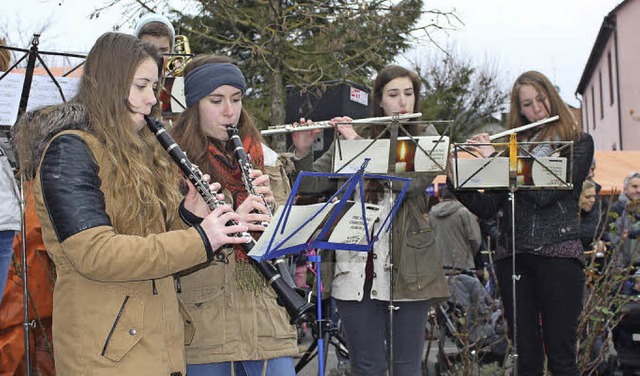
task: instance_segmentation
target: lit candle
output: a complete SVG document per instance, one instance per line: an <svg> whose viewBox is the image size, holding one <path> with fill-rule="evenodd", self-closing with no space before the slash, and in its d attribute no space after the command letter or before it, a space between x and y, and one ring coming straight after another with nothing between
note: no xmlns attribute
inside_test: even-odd
<svg viewBox="0 0 640 376"><path fill-rule="evenodd" d="M402 161L400 162L396 162L395 167L395 172L398 173L402 173L406 172L406 162Z"/></svg>
<svg viewBox="0 0 640 376"><path fill-rule="evenodd" d="M405 161L406 150L406 146L404 142L400 142L399 144L400 148L400 152L399 161L396 162L395 167L395 172L398 173L402 173L406 172L406 167L407 163Z"/></svg>

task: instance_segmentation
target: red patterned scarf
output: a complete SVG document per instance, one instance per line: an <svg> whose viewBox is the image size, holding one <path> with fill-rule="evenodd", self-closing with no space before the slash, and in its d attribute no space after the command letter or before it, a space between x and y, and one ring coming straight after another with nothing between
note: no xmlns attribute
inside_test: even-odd
<svg viewBox="0 0 640 376"><path fill-rule="evenodd" d="M231 195L234 210L248 197L248 193L245 188L242 176L242 172L234 156L231 160L227 157L228 153L221 152L213 143L209 142L208 148L209 158L216 176L212 176L212 180L220 183L223 189L228 191ZM247 136L243 141L244 148L249 157L249 160L254 169L263 170L264 163L262 146L259 140L255 140L252 136ZM241 247L235 246L235 255L236 261L246 261L247 257Z"/></svg>

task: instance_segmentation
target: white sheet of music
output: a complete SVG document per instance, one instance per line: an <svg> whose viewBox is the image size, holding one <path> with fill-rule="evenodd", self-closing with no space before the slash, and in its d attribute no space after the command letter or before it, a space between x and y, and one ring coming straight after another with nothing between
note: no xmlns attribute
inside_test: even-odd
<svg viewBox="0 0 640 376"><path fill-rule="evenodd" d="M457 169L454 174L454 183L457 188L496 188L509 186L509 157L497 157L485 166L488 160L483 158L465 159L459 158L453 167Z"/></svg>
<svg viewBox="0 0 640 376"><path fill-rule="evenodd" d="M338 202L327 204L322 210L324 203L308 205L293 205L288 215L284 233L280 227L277 231L271 248L278 246L278 250L306 243L314 239L322 228L323 223ZM365 239L364 223L362 219L362 207L360 203L348 202L345 213L339 220L330 233L328 241L343 244L359 244ZM249 253L250 256L261 257L267 252L278 222L284 211L284 206L280 206L274 216L270 224ZM381 206L369 204L365 204L366 217L369 230L382 211ZM299 227L317 212L320 212L308 224L301 228ZM300 230L282 245L277 245L300 228Z"/></svg>
<svg viewBox="0 0 640 376"><path fill-rule="evenodd" d="M0 125L13 125L16 121L25 77L23 74L10 73L0 81ZM4 73L0 71L0 75Z"/></svg>
<svg viewBox="0 0 640 376"><path fill-rule="evenodd" d="M398 137L397 144L396 173L415 172L436 172L443 171L447 161L449 148L449 138L437 136L416 137L412 140L408 137ZM390 139L384 139L372 140L366 139L340 140L342 156L338 151L337 146L334 155L334 172L351 173L357 172L366 157L370 159L365 172L371 173L386 174L388 170L390 147ZM403 153L403 146L405 142L407 146ZM422 149L416 147L415 140ZM355 158L352 162L346 163Z"/></svg>
<svg viewBox="0 0 640 376"><path fill-rule="evenodd" d="M47 76L33 75L26 111L47 105L58 104L68 101L76 95L80 79L76 77L57 77L55 78L61 88L64 95L64 101L51 77ZM18 73L10 73L0 81L0 125L12 125L16 122L24 83L25 75Z"/></svg>

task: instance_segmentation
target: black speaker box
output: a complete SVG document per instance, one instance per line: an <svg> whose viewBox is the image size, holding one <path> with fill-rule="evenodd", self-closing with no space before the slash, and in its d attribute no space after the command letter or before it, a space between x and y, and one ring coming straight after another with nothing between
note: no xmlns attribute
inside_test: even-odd
<svg viewBox="0 0 640 376"><path fill-rule="evenodd" d="M315 121L326 121L338 116L348 116L354 119L366 118L371 117L371 103L370 90L364 86L348 81L324 81L302 93L300 88L290 85L286 87L286 123L298 122L301 117ZM333 141L334 135L334 130L330 128L320 133L313 147L314 160L323 154L329 147ZM287 149L291 147L292 143L290 135L287 139Z"/></svg>

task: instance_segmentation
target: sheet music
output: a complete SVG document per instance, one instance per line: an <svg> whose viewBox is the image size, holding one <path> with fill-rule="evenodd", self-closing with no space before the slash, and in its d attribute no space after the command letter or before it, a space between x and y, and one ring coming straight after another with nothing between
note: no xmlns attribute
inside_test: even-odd
<svg viewBox="0 0 640 376"><path fill-rule="evenodd" d="M20 101L22 89L25 77L23 74L10 73L0 81L0 125L12 125L16 122ZM0 71L0 75L4 73Z"/></svg>
<svg viewBox="0 0 640 376"><path fill-rule="evenodd" d="M12 125L16 122L25 78L25 74L14 73L10 73L0 81L0 125ZM64 102L57 87L49 76L33 75L26 111L47 105L59 104ZM76 77L55 77L56 80L60 86L66 100L67 101L74 97L77 92L80 78Z"/></svg>
<svg viewBox="0 0 640 376"><path fill-rule="evenodd" d="M283 231L282 233L282 224L276 233L271 248L284 249L311 242L318 234L329 215L338 202L327 204L323 209L324 203L308 205L292 205ZM362 205L350 200L344 214L333 228L328 241L345 244L360 244L365 238L364 223L362 219ZM252 257L263 257L267 252L272 238L285 207L280 206L274 216L270 224L249 253ZM370 204L365 204L367 222L370 228L381 213L381 206ZM300 227L316 213L319 213L309 223L302 227ZM288 236L292 237L280 245Z"/></svg>
<svg viewBox="0 0 640 376"><path fill-rule="evenodd" d="M449 148L449 138L445 136L426 136L410 138L406 137L397 137L395 173L420 172L442 172L446 165ZM346 140L340 141L342 156L338 151L337 146L334 156L334 172L354 173L359 169L365 157L371 159L366 169L367 173L375 173L386 174L388 170L390 147L390 139L366 140ZM422 149L416 146L416 142ZM348 163L351 159L355 159Z"/></svg>
<svg viewBox="0 0 640 376"><path fill-rule="evenodd" d="M77 94L80 78L76 77L54 77L60 86L64 95L64 101L59 91L51 77L47 76L33 76L33 78L27 106L27 111L47 105L60 104L71 99Z"/></svg>
<svg viewBox="0 0 640 376"><path fill-rule="evenodd" d="M537 157L532 167L532 182L535 187L561 187L567 184L566 178L567 174L567 158L561 157ZM546 166L550 171L544 168L542 165Z"/></svg>
<svg viewBox="0 0 640 376"><path fill-rule="evenodd" d="M455 164L457 170L454 174L454 183L456 188L492 188L509 187L509 158L505 157L497 157L488 164L484 166L489 160L481 158L469 159L463 159L459 158Z"/></svg>

